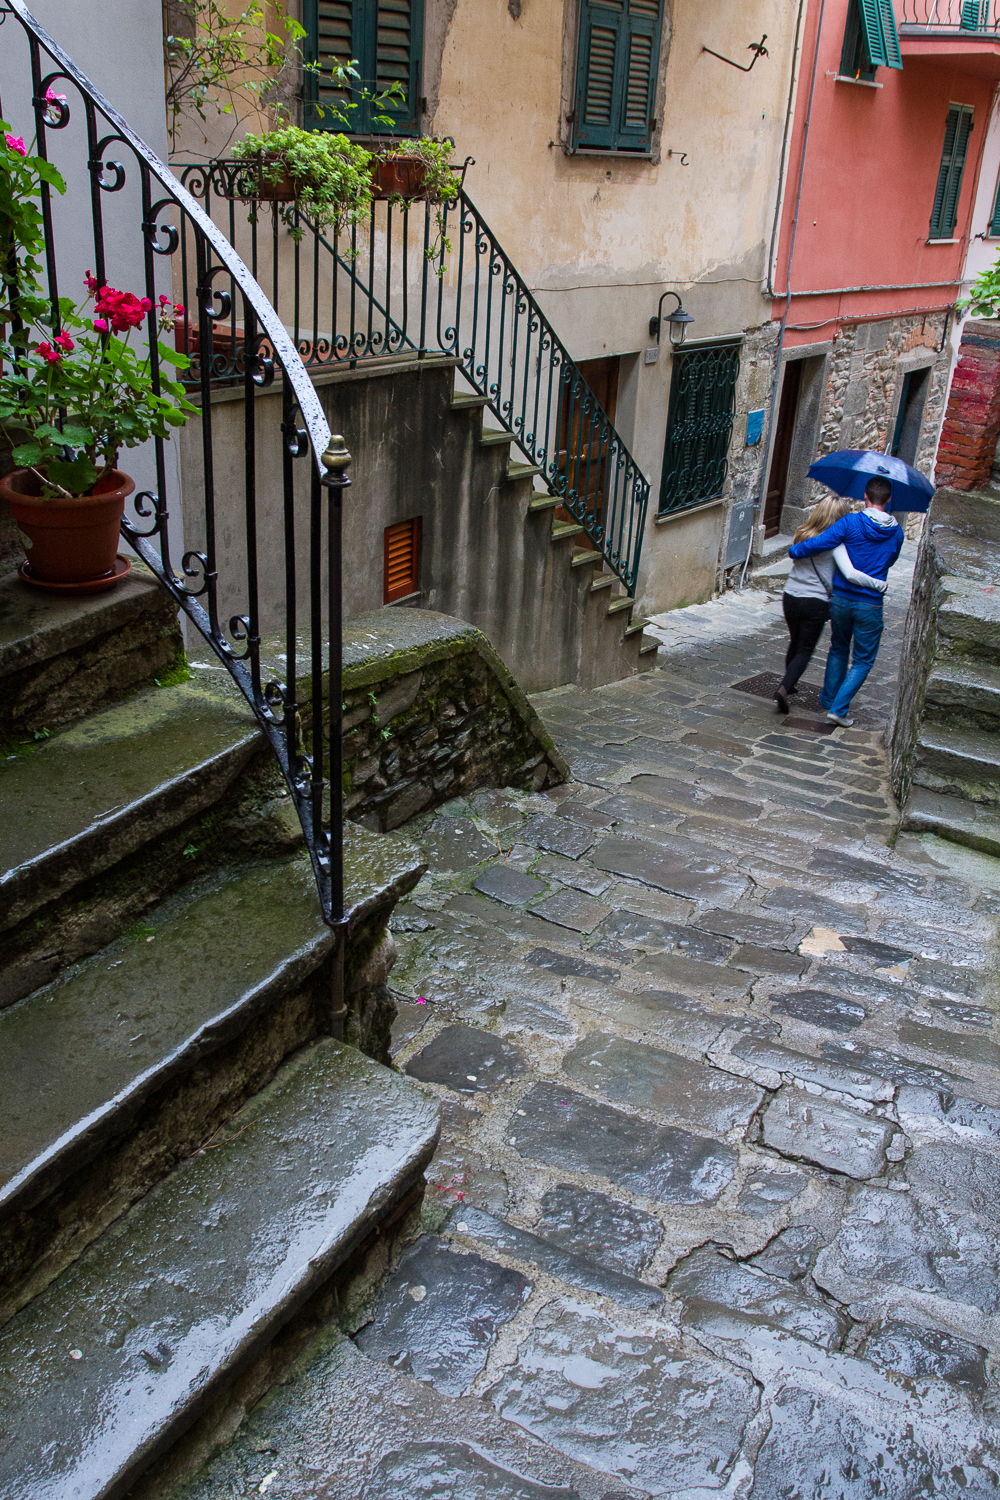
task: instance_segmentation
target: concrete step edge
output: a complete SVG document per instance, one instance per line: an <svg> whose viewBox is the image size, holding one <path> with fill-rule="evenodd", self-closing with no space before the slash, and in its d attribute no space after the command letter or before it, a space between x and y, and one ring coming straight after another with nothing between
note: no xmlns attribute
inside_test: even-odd
<svg viewBox="0 0 1000 1500"><path fill-rule="evenodd" d="M265 1349L292 1315L418 1186L439 1134L438 1104L401 1076L327 1039L296 1058L231 1121L211 1150L198 1152L138 1202L0 1334L7 1415L0 1490L12 1500L54 1493L53 1450L59 1450L58 1492L83 1500L122 1496L255 1355Z"/></svg>
<svg viewBox="0 0 1000 1500"><path fill-rule="evenodd" d="M140 1108L168 1083L187 1075L214 1051L243 1033L257 1017L300 989L334 949L337 936L322 920L309 860L302 857L239 868L199 883L186 896L171 898L150 916L156 948L123 938L75 967L71 974L0 1013L0 1053L21 1059L26 1098L8 1097L18 1124L17 1138L4 1125L0 1105L0 1140L12 1141L0 1157L0 1231L4 1232L58 1185L92 1159L106 1142L127 1133ZM349 826L345 849L348 935L374 911L413 888L426 866L415 850L400 839ZM266 914L249 935L244 924L257 911ZM29 1061L45 1086L31 1091ZM83 1044L89 1033L95 1053L88 1067ZM193 972L199 939L205 948L202 965ZM137 1017L145 1017L143 1033L129 1038ZM109 1014L125 1021L123 1034L107 1021Z"/></svg>
<svg viewBox="0 0 1000 1500"><path fill-rule="evenodd" d="M995 809L914 785L902 817L902 828L908 831L934 833L952 842L996 856L1000 856L1000 807Z"/></svg>

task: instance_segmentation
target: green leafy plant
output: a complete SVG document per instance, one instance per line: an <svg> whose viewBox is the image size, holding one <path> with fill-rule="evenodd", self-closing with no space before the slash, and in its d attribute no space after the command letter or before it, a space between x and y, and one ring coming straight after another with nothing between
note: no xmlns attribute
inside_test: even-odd
<svg viewBox="0 0 1000 1500"><path fill-rule="evenodd" d="M994 264L982 271L972 284L968 296L958 301L956 305L959 311L971 310L975 317L992 319L1000 316L1000 257Z"/></svg>
<svg viewBox="0 0 1000 1500"><path fill-rule="evenodd" d="M456 199L461 189L462 178L451 160L455 142L449 139L421 138L396 139L386 148L378 152L379 160L416 159L425 165L424 182L419 195L422 199L440 205ZM443 208L439 205L436 214L436 235L425 251L428 260L442 259L437 275L444 276L443 254L451 252L452 244L445 234L445 220ZM402 194L392 193L387 200L392 207L402 205L406 200Z"/></svg>
<svg viewBox="0 0 1000 1500"><path fill-rule="evenodd" d="M167 15L169 28L164 39L167 79L166 98L171 146L175 144L183 116L193 114L204 122L212 105L225 115L240 116L240 105L270 109L276 124L288 118L288 103L279 96L278 81L283 69L318 71L315 65L304 62L300 44L307 34L300 22L289 15L278 0L273 27L269 28L263 0L252 0L238 15L232 15L216 0L169 0Z"/></svg>
<svg viewBox="0 0 1000 1500"><path fill-rule="evenodd" d="M0 121L0 131L4 131L4 143L0 157L0 327L31 321L44 315L48 305L38 289L44 251L44 233L40 199L42 182L61 195L65 192L65 184L60 174L50 163L31 153L21 137L15 137L8 123ZM51 103L56 104L60 98L49 89L47 95Z"/></svg>
<svg viewBox="0 0 1000 1500"><path fill-rule="evenodd" d="M238 190L247 198L259 193L261 185L279 186L286 174L294 185L295 201L277 204L279 216L297 240L305 233L298 216L306 215L321 233L332 228L337 234L369 213L372 199L371 153L342 134L329 132L310 132L295 126L258 135L250 134L234 148L233 157L252 169Z"/></svg>

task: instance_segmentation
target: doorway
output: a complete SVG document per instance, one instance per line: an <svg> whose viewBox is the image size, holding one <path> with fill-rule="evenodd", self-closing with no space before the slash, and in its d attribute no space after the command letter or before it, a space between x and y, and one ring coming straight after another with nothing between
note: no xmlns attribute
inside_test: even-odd
<svg viewBox="0 0 1000 1500"><path fill-rule="evenodd" d="M592 402L578 392L564 389L560 406L559 459L565 466L568 488L577 492L578 499L585 503L586 512L598 520L602 518L607 480L607 461L610 454L610 443L603 423L592 410ZM619 355L578 362L577 368L612 425L615 421L621 360Z"/></svg>
<svg viewBox="0 0 1000 1500"><path fill-rule="evenodd" d="M801 387L803 362L796 359L785 364L777 418L775 437L763 515L765 539L778 534L788 486L789 468Z"/></svg>
<svg viewBox="0 0 1000 1500"><path fill-rule="evenodd" d="M926 366L907 372L903 380L898 413L890 453L911 465L915 465L927 395L929 390L931 367Z"/></svg>

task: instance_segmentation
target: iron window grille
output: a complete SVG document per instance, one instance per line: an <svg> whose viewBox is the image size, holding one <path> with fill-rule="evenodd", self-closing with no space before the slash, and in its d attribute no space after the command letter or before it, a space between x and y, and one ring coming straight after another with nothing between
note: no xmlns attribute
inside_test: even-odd
<svg viewBox="0 0 1000 1500"><path fill-rule="evenodd" d="M728 341L674 352L658 513L662 516L720 497L728 474L728 454L735 417L735 389L740 367L740 341Z"/></svg>
<svg viewBox="0 0 1000 1500"><path fill-rule="evenodd" d="M973 106L952 103L949 108L928 236L930 240L947 240L953 237L957 219L958 204L962 185L969 138L973 122Z"/></svg>
<svg viewBox="0 0 1000 1500"><path fill-rule="evenodd" d="M581 0L575 103L572 115L572 149L600 150L649 154L652 143L653 117L663 15L663 0Z"/></svg>
<svg viewBox="0 0 1000 1500"><path fill-rule="evenodd" d="M307 128L340 131L360 135L419 135L421 120L420 75L422 49L424 0L304 0L305 60L319 65L319 76L308 74L303 121ZM334 64L348 65L355 60L359 76L349 90L335 88L330 72ZM406 99L379 110L366 95L379 95L394 83L400 86ZM351 104L347 125L329 113L330 107L342 109ZM394 117L390 128L375 118L381 114Z"/></svg>

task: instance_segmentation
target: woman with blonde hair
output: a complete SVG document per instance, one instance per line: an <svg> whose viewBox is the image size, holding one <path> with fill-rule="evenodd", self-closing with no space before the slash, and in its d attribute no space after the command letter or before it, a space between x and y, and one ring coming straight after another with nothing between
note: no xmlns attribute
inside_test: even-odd
<svg viewBox="0 0 1000 1500"><path fill-rule="evenodd" d="M790 635L785 674L775 693L776 711L781 714L789 713L788 695L796 691L796 685L809 663L825 624L829 618L835 567L855 585L884 593L887 584L857 570L850 561L846 547L841 544L834 549L794 561L783 594L783 612ZM799 543L819 535L854 508L851 500L831 495L816 505L805 522L795 532L793 543Z"/></svg>

